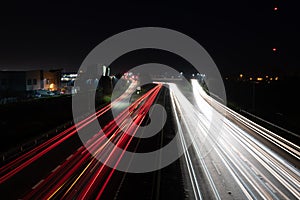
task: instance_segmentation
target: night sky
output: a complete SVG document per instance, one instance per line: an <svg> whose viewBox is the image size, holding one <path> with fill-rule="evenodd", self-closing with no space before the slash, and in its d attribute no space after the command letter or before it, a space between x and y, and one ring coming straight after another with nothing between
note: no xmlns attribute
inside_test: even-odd
<svg viewBox="0 0 300 200"><path fill-rule="evenodd" d="M299 54L300 42L299 13L300 5L297 5L297 1L271 0L249 1L162 1L96 1L92 2L84 1L68 1L64 3L51 1L29 2L1 4L0 9L0 69L13 70L17 69L52 68L63 68L67 71L77 71L86 55L103 40L117 33L133 28L148 26L155 26L169 28L179 31L191 37L200 43L208 52L214 60L222 74L239 73L257 73L257 72L286 74L290 75L299 74ZM147 62L154 58L156 54L147 52L150 56L146 53L136 53L136 60L140 60L146 57ZM133 65L135 59L132 55L123 65ZM121 62L112 67L116 73L122 66ZM277 12L273 9L277 7ZM277 49L274 53L273 48Z"/></svg>

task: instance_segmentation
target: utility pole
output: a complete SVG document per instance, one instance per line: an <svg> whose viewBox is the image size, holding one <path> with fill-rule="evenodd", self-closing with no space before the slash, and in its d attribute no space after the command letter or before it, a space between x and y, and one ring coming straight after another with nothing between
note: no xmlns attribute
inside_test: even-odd
<svg viewBox="0 0 300 200"><path fill-rule="evenodd" d="M255 110L255 83L256 85L255 81L253 81L252 86L252 111L254 114Z"/></svg>

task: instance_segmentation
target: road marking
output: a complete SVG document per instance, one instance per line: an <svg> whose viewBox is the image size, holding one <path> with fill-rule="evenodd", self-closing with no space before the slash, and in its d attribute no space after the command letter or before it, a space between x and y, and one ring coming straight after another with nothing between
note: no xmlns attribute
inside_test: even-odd
<svg viewBox="0 0 300 200"><path fill-rule="evenodd" d="M221 172L220 171L217 167L214 161L212 161L212 163L216 170L219 176L221 176Z"/></svg>
<svg viewBox="0 0 300 200"><path fill-rule="evenodd" d="M73 155L72 153L66 160L69 160Z"/></svg>
<svg viewBox="0 0 300 200"><path fill-rule="evenodd" d="M78 148L77 151L79 151L84 147L82 146Z"/></svg>
<svg viewBox="0 0 300 200"><path fill-rule="evenodd" d="M51 171L52 173L56 171L60 166L59 164L56 168Z"/></svg>
<svg viewBox="0 0 300 200"><path fill-rule="evenodd" d="M34 187L31 188L34 189L37 187L39 186L37 185L39 185L45 180L43 179L37 183Z"/></svg>
<svg viewBox="0 0 300 200"><path fill-rule="evenodd" d="M276 192L272 186L267 182L265 182L265 184L273 193L277 193Z"/></svg>

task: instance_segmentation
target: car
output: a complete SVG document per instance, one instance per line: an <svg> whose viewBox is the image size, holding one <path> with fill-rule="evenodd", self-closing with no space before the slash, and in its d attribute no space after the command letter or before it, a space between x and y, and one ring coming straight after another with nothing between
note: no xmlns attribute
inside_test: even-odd
<svg viewBox="0 0 300 200"><path fill-rule="evenodd" d="M56 91L53 91L54 95L59 95L63 94L63 92L58 90L54 90Z"/></svg>
<svg viewBox="0 0 300 200"><path fill-rule="evenodd" d="M54 96L55 94L52 92L48 90L37 90L37 94L41 96L40 97Z"/></svg>

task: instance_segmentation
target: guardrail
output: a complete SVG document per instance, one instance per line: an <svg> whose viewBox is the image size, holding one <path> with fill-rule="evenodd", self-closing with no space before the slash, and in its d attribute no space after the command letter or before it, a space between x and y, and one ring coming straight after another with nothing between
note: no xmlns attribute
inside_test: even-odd
<svg viewBox="0 0 300 200"><path fill-rule="evenodd" d="M257 116L242 109L240 109L240 112L244 113L256 119L269 125L284 132L289 134L300 139L300 135L297 134L293 132L279 126L266 120L261 118Z"/></svg>
<svg viewBox="0 0 300 200"><path fill-rule="evenodd" d="M80 121L86 118L92 114L91 111L90 113L86 113L81 116L82 117L75 119L77 120L70 120L63 124L40 135L30 139L22 144L18 145L17 146L12 148L7 151L3 152L0 153L0 165L9 161L17 157L30 150L46 141L51 138L55 136L73 125L74 125L74 121ZM104 105L100 106L101 107Z"/></svg>
<svg viewBox="0 0 300 200"><path fill-rule="evenodd" d="M59 133L64 130L68 127L72 126L74 124L73 120L71 120L57 127L56 128L46 132L43 134L31 139L27 141L22 144L15 146L17 147L12 148L7 151L0 154L1 161L0 162L1 163L3 163L8 161L28 151L49 139L50 138L55 136Z"/></svg>
<svg viewBox="0 0 300 200"><path fill-rule="evenodd" d="M293 132L277 125L259 117L242 109L236 109L230 108L241 114L247 115L247 117L251 117L252 118L251 120L255 119L256 121L256 123L261 124L259 125L264 126L268 125L270 130L271 128L273 132L281 133L280 135L286 139L289 140L293 140L295 139L296 141L292 141L298 144L297 141L299 141L300 137L300 135ZM218 96L210 92L210 96L216 100L221 103L224 103L222 99ZM287 134L288 134L288 136L284 135ZM260 123L257 122L259 121Z"/></svg>

